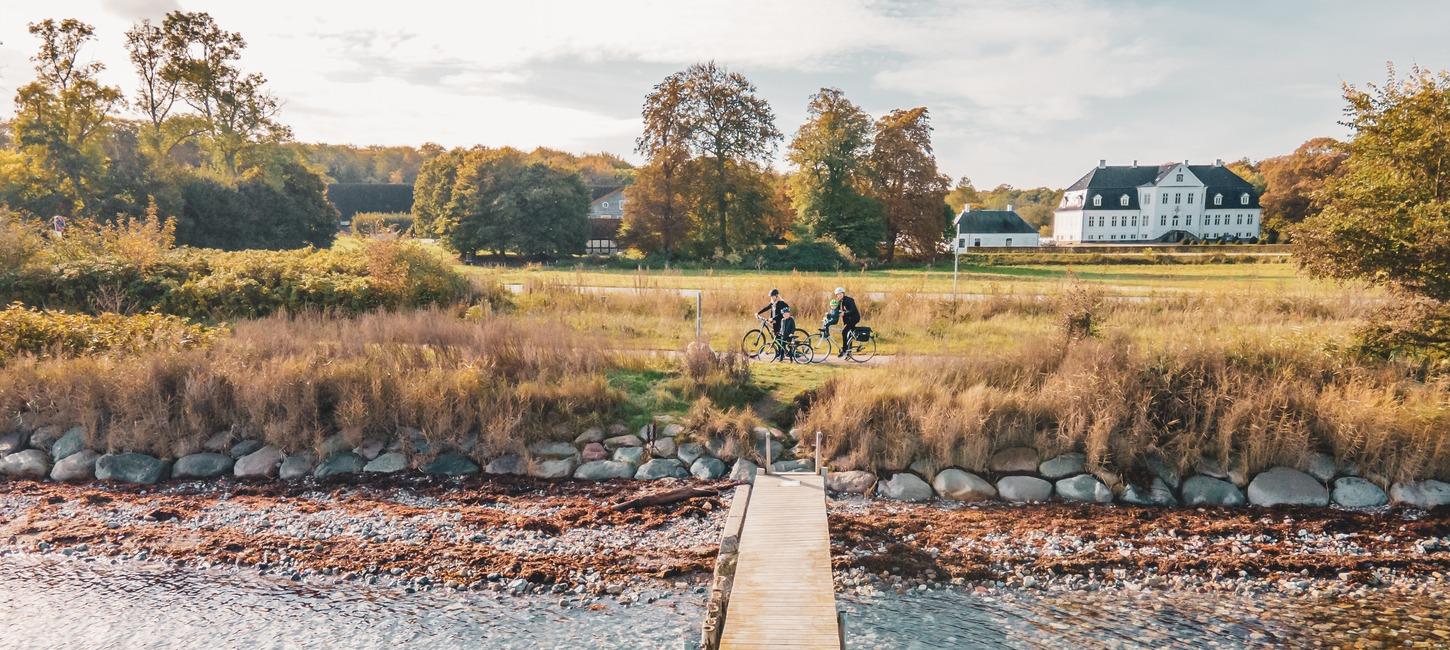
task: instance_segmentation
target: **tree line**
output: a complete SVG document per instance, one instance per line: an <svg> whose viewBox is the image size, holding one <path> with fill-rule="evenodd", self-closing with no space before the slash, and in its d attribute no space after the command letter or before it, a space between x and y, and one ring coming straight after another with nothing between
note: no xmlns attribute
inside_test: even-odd
<svg viewBox="0 0 1450 650"><path fill-rule="evenodd" d="M125 33L125 47L138 89L128 100L119 88L101 82L102 63L83 59L84 47L96 38L93 26L75 19L43 20L29 25L29 32L40 41L32 60L36 78L19 88L0 154L0 203L34 217L60 216L106 220L119 215L140 216L149 208L176 217L176 239L183 244L223 248L279 248L329 244L337 231L337 213L325 199L323 179L295 152L281 145L292 137L290 129L276 119L278 104L261 74L242 70L238 63L247 44L240 34L223 29L205 12L172 11L159 24L143 19Z"/></svg>

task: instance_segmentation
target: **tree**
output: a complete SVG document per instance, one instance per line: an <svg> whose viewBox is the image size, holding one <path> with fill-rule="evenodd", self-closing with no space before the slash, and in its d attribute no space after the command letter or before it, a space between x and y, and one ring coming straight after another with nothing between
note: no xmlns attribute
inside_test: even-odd
<svg viewBox="0 0 1450 650"><path fill-rule="evenodd" d="M674 254L687 239L691 225L685 212L686 197L682 194L684 170L689 161L689 128L685 113L686 91L685 72L678 72L668 76L647 95L642 110L644 128L636 143L636 151L648 157L649 163L638 172L624 211L619 237L622 244L650 253Z"/></svg>
<svg viewBox="0 0 1450 650"><path fill-rule="evenodd" d="M898 247L911 254L929 259L933 258L942 250L945 227L943 206L951 180L938 172L931 143L931 129L928 111L924 106L906 110L895 110L878 120L870 159L873 195L883 206L886 228L884 261L893 262Z"/></svg>
<svg viewBox="0 0 1450 650"><path fill-rule="evenodd" d="M959 213L968 205L981 207L983 203L982 197L978 192L969 178L964 176L959 178L957 182L946 196L944 200L955 214Z"/></svg>
<svg viewBox="0 0 1450 650"><path fill-rule="evenodd" d="M743 75L725 70L712 62L693 65L682 74L682 100L679 106L682 130L691 149L709 161L708 173L701 177L701 188L711 200L697 202L696 209L702 211L700 222L707 230L705 239L714 242L721 251L729 251L753 239L758 240L760 233L750 233L744 222L757 221L761 215L744 213L747 203L733 201L740 186L752 183L753 179L733 177L732 172L748 172L755 169L752 162L768 162L782 136L774 124L774 116L768 102L756 96L756 88ZM737 222L732 232L732 220Z"/></svg>
<svg viewBox="0 0 1450 650"><path fill-rule="evenodd" d="M40 193L47 198L30 207L81 214L88 212L87 205L97 194L105 171L105 160L100 145L112 113L123 101L119 89L101 84L97 76L104 66L98 62L81 62L81 50L95 36L92 26L74 19L65 19L59 22L49 19L29 25L29 32L41 40L40 48L33 58L37 79L17 89L15 118L11 125L15 140L22 152L36 162L34 169L49 177L35 179L47 185Z"/></svg>
<svg viewBox="0 0 1450 650"><path fill-rule="evenodd" d="M828 236L849 248L855 255L863 257L874 253L887 233L880 204L865 194L868 183L868 157L872 143L872 122L870 116L848 100L838 88L823 88L809 101L807 120L799 129L789 148L788 158L797 170L791 177L792 202L799 219L818 235Z"/></svg>
<svg viewBox="0 0 1450 650"><path fill-rule="evenodd" d="M588 236L589 192L578 173L559 170L542 163L528 161L524 154L514 149L489 149L480 147L464 152L452 152L437 157L425 167L430 179L445 179L449 173L435 168L445 164L455 163L454 180L443 215L431 217L431 226L452 248L464 255L483 249L497 253L514 252L533 257L581 253ZM420 171L420 184L425 180Z"/></svg>
<svg viewBox="0 0 1450 650"><path fill-rule="evenodd" d="M579 173L563 171L542 163L532 163L515 170L510 185L500 198L507 218L512 224L509 230L508 247L520 254L531 257L548 257L583 253L589 236L588 216L590 193Z"/></svg>
<svg viewBox="0 0 1450 650"><path fill-rule="evenodd" d="M1270 235L1283 231L1290 225L1300 223L1318 211L1315 205L1315 195L1322 189L1329 178L1336 174L1347 155L1344 143L1330 137L1319 137L1305 142L1288 155L1265 159L1259 165L1266 187L1261 199L1264 215L1264 226Z"/></svg>
<svg viewBox="0 0 1450 650"><path fill-rule="evenodd" d="M1354 133L1336 173L1329 176L1316 198L1323 209L1292 229L1300 264L1316 276L1340 279L1361 279L1388 286L1400 300L1392 312L1381 315L1361 336L1367 350L1384 354L1402 350L1426 352L1442 365L1450 364L1450 127L1450 72L1435 73L1415 66L1404 80L1397 78L1392 68L1386 84L1362 89L1345 85L1346 124Z"/></svg>
<svg viewBox="0 0 1450 650"><path fill-rule="evenodd" d="M466 153L463 149L456 149L439 153L423 163L418 172L414 187L412 212L415 216L414 231L421 234L442 235L442 228L448 218L454 187L457 181L457 174Z"/></svg>

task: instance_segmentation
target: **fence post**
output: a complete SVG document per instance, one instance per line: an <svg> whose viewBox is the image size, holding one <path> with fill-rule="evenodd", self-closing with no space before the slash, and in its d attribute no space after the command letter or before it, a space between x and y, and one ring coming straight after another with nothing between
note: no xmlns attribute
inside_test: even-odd
<svg viewBox="0 0 1450 650"><path fill-rule="evenodd" d="M772 445L773 439L767 427L763 435L763 443L765 454L765 474L770 475L773 467L772 454Z"/></svg>
<svg viewBox="0 0 1450 650"><path fill-rule="evenodd" d="M818 473L824 476L826 471L822 463L822 439L823 433L819 430L815 432L815 467Z"/></svg>
<svg viewBox="0 0 1450 650"><path fill-rule="evenodd" d="M702 303L703 289L696 290L696 317L695 321L696 339L698 341L703 339L702 310Z"/></svg>

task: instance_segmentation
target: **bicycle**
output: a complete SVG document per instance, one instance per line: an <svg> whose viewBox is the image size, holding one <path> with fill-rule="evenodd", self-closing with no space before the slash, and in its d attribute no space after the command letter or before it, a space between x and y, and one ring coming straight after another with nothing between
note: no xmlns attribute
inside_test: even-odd
<svg viewBox="0 0 1450 650"><path fill-rule="evenodd" d="M876 355L876 344L874 332L868 327L862 327L858 326L847 333L844 358L857 363L865 363Z"/></svg>
<svg viewBox="0 0 1450 650"><path fill-rule="evenodd" d="M742 338L741 347L742 353L752 359L759 359L768 352L772 353L772 360L776 359L774 355L784 349L783 358L795 363L811 363L814 355L811 344L803 331L797 329L788 340L782 340L775 337L768 320L757 316L760 327L748 331Z"/></svg>

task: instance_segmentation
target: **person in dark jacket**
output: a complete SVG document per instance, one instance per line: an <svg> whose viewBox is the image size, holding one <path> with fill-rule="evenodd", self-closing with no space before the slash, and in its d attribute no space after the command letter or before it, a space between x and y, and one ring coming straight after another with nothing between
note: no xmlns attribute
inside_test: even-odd
<svg viewBox="0 0 1450 650"><path fill-rule="evenodd" d="M842 344L837 357L844 357L846 353L850 335L859 323L861 319L861 315L854 299L847 295L843 287L836 287L834 294L835 298L838 303L841 321L844 326L842 330Z"/></svg>
<svg viewBox="0 0 1450 650"><path fill-rule="evenodd" d="M781 330L782 312L789 309L789 305L780 297L780 293L778 289L771 289L769 296L770 302L764 307L757 311L757 316L770 312L769 320L773 336L778 339L780 336Z"/></svg>
<svg viewBox="0 0 1450 650"><path fill-rule="evenodd" d="M795 323L791 312L788 306L781 309L781 317L778 328L775 360L780 361L784 360L787 352L787 346L781 343L789 341L793 335L795 330Z"/></svg>

